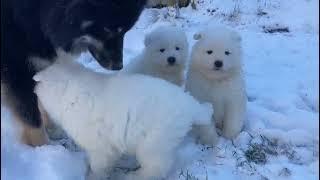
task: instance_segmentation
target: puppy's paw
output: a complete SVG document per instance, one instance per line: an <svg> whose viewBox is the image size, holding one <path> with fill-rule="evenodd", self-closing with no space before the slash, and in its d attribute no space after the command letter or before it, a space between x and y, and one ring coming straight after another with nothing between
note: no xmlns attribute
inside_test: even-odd
<svg viewBox="0 0 320 180"><path fill-rule="evenodd" d="M228 139L233 139L235 138L240 134L241 130L237 130L224 128L222 131L222 136Z"/></svg>
<svg viewBox="0 0 320 180"><path fill-rule="evenodd" d="M203 144L207 145L212 146L217 144L219 139L217 133L213 130L209 130L205 133L200 135L199 140L200 143Z"/></svg>
<svg viewBox="0 0 320 180"><path fill-rule="evenodd" d="M212 145L216 145L218 142L218 135L216 131L216 128L212 125L198 125L193 128L196 137L199 143L212 146Z"/></svg>
<svg viewBox="0 0 320 180"><path fill-rule="evenodd" d="M140 173L135 172L127 174L127 177L126 175L125 180L158 180L162 178L151 177L147 177L139 175L139 174Z"/></svg>

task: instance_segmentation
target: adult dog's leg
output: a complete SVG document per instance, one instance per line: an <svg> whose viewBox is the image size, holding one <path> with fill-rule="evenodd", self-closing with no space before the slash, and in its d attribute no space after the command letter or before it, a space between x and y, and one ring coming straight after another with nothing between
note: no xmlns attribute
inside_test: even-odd
<svg viewBox="0 0 320 180"><path fill-rule="evenodd" d="M6 90L5 94L7 102L16 120L18 120L23 127L22 131L22 140L27 144L35 146L44 144L48 142L48 140L42 125L40 112L38 108L37 102L37 98L33 91L34 91L35 82L31 79L35 73L32 67L27 61L27 57L24 51L14 52L17 49L11 49L10 51L6 51L8 46L5 45L2 50L4 50L1 59L1 80Z"/></svg>
<svg viewBox="0 0 320 180"><path fill-rule="evenodd" d="M27 144L35 146L44 144L48 142L48 139L45 133L41 119L41 115L38 106L36 94L34 92L35 83L32 78L36 72L34 67L28 60L29 56L36 56L44 58L52 59L56 56L54 48L40 30L40 25L31 26L35 29L28 29L29 25L26 27L17 23L18 19L13 17L13 9L9 3L4 3L5 7L1 6L1 85L5 85L7 102L11 110L18 121L21 122L23 128L22 136L23 136L22 140ZM20 17L25 17L22 12ZM32 33L37 33L34 37Z"/></svg>
<svg viewBox="0 0 320 180"><path fill-rule="evenodd" d="M3 77L2 77L6 90L6 100L14 115L15 119L19 121L23 128L22 131L22 140L27 144L35 146L44 144L48 142L48 140L44 130L43 124L41 120L41 116L40 112L38 108L37 98L33 91L34 91L35 82L32 79L34 72L22 61L20 61L19 64L12 64L6 66L6 73L2 73Z"/></svg>
<svg viewBox="0 0 320 180"><path fill-rule="evenodd" d="M28 144L34 146L38 146L42 145L47 144L49 143L49 139L45 130L45 128L42 124L42 126L38 128L35 128L25 124L26 123L22 123L23 130L22 134L21 139L23 143Z"/></svg>

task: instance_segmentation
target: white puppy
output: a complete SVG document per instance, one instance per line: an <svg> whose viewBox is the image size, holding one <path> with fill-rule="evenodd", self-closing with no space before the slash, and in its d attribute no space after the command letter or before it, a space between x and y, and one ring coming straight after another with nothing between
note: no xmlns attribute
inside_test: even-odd
<svg viewBox="0 0 320 180"><path fill-rule="evenodd" d="M176 148L194 124L209 124L213 112L210 104L200 104L191 96L184 93L182 89L163 80L142 75L128 75L102 74L93 72L74 62L57 62L33 76L37 83L35 91L43 107L51 118L67 132L88 154L92 171L92 179L104 179L106 171L113 167L116 160L123 154L135 155L141 167L137 172L129 175L130 179L143 180L150 180L156 178L164 178L170 169L175 157Z"/></svg>
<svg viewBox="0 0 320 180"><path fill-rule="evenodd" d="M247 101L245 89L245 84L242 73L242 68L241 59L242 54L241 49L241 38L238 33L225 27L220 26L210 26L201 32L194 35L194 39L199 40L193 45L190 69L187 76L186 89L191 92L192 95L202 102L212 102L215 111L214 116L215 123L222 129L223 135L228 138L233 138L237 136L242 129L244 122L246 110L246 103Z"/></svg>
<svg viewBox="0 0 320 180"><path fill-rule="evenodd" d="M181 86L184 81L184 76L185 70L188 54L188 43L187 38L185 32L181 29L177 27L167 26L161 26L150 32L152 33L147 34L144 41L145 47L142 53L135 58L126 66L124 68L123 72L130 73L139 73L148 75L164 79L170 82Z"/></svg>

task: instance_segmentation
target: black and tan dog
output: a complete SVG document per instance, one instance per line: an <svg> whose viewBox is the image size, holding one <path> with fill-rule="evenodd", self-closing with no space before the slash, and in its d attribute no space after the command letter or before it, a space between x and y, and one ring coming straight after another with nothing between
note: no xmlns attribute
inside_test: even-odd
<svg viewBox="0 0 320 180"><path fill-rule="evenodd" d="M132 27L137 20L147 0L1 0L1 95L5 94L6 100L17 119L23 124L23 139L26 144L35 145L45 144L47 140L42 121L45 117L44 114L38 106L38 102L34 90L35 83L32 78L38 69L29 62L30 58L36 59L37 63L52 62L58 57L56 49L60 48L72 53L80 52L88 49L98 62L107 69L118 70L122 68L122 55L124 34Z"/></svg>

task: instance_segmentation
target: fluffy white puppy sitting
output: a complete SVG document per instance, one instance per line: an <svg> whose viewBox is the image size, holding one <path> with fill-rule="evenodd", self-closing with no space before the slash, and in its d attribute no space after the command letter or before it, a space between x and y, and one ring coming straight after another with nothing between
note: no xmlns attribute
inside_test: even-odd
<svg viewBox="0 0 320 180"><path fill-rule="evenodd" d="M180 88L163 80L142 75L108 74L99 74L88 69L75 62L66 60L62 62L57 62L36 74L34 78L37 83L35 92L38 96L39 100L51 119L59 125L88 153L93 179L102 179L106 177L105 173L113 167L116 160L123 154L135 155L141 166L139 170L129 175L128 179L147 180L165 177L174 161L176 149L193 124L209 124L212 114L212 106L208 104L201 104L191 96L187 94Z"/></svg>
<svg viewBox="0 0 320 180"><path fill-rule="evenodd" d="M126 66L124 68L123 72L130 73L137 73L144 74L164 79L170 82L181 86L184 81L184 76L185 70L188 54L188 43L186 35L184 31L180 28L167 25L163 25L155 29L146 35L144 42L145 47L142 53L135 58Z"/></svg>
<svg viewBox="0 0 320 180"><path fill-rule="evenodd" d="M237 32L222 26L210 26L202 31L194 35L194 39L197 40L192 49L191 62L190 69L187 76L186 89L195 97L204 102L212 102L215 111L214 120L218 127L222 129L222 134L227 138L234 138L239 134L243 127L246 110L246 103L247 101L245 89L245 84L242 73L242 68L241 59L242 54L241 47L241 37Z"/></svg>

